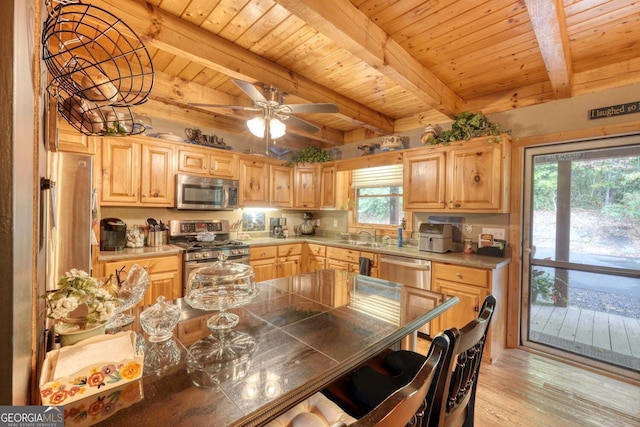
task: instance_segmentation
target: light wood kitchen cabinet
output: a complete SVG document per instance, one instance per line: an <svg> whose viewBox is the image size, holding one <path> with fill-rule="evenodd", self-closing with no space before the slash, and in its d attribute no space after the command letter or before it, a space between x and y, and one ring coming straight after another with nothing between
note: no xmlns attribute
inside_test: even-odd
<svg viewBox="0 0 640 427"><path fill-rule="evenodd" d="M320 208L331 208L336 207L337 168L335 163L327 165L323 164L321 167L321 173L320 180L321 184L320 191Z"/></svg>
<svg viewBox="0 0 640 427"><path fill-rule="evenodd" d="M250 247L250 264L254 271L255 278L257 282L274 279L276 276L276 270L277 246L264 246L260 247Z"/></svg>
<svg viewBox="0 0 640 427"><path fill-rule="evenodd" d="M222 150L213 148L209 149L203 148L178 147L178 160L177 171L186 173L210 176L229 179L237 179L237 156Z"/></svg>
<svg viewBox="0 0 640 427"><path fill-rule="evenodd" d="M268 247L250 247L250 264L254 270L254 274L257 282L300 274L301 270L302 244L288 244Z"/></svg>
<svg viewBox="0 0 640 427"><path fill-rule="evenodd" d="M278 245L278 257L276 265L276 276L277 278L297 275L301 273L302 244L291 244L287 245Z"/></svg>
<svg viewBox="0 0 640 427"><path fill-rule="evenodd" d="M101 204L107 206L144 206L171 207L175 205L174 196L175 182L174 184L173 148L170 144L141 142L130 137L124 138L102 138L102 181Z"/></svg>
<svg viewBox="0 0 640 427"><path fill-rule="evenodd" d="M150 284L145 293L143 300L138 304L139 306L152 304L156 302L157 298L162 295L168 300L170 300L182 297L182 268L181 255L172 255L169 256L129 259L118 261L112 261L104 263L104 274L108 276L123 268L128 272L134 264L138 264L147 270L150 280ZM124 280L126 274L121 276Z"/></svg>
<svg viewBox="0 0 640 427"><path fill-rule="evenodd" d="M421 210L432 209L444 209L445 205L445 163L446 161L444 152L434 152L430 153L418 153L405 156L404 159L403 171L404 175L403 186L404 198L403 205L405 209L417 209Z"/></svg>
<svg viewBox="0 0 640 427"><path fill-rule="evenodd" d="M378 263L379 255L376 253L361 251L360 253L360 257L363 258L368 258L370 261L370 276L373 277L379 277L379 272ZM359 271L359 266L358 269Z"/></svg>
<svg viewBox="0 0 640 427"><path fill-rule="evenodd" d="M486 296L492 294L497 300L496 310L493 315L484 354L483 360L491 362L504 350L506 339L506 294L508 267L504 266L496 269L486 269L434 262L432 262L432 290L446 294L459 297L460 302L456 305L431 322L431 330L435 333L451 327L461 328L474 319L478 317L480 308Z"/></svg>
<svg viewBox="0 0 640 427"><path fill-rule="evenodd" d="M254 158L247 157L239 158L239 176L240 184L239 205L242 207L263 207L268 206L269 200L269 165L266 161Z"/></svg>
<svg viewBox="0 0 640 427"><path fill-rule="evenodd" d="M360 257L369 258L371 268L370 277L379 277L378 264L378 254L372 252L360 251L354 249L340 248L327 245L326 254L327 261L326 262L327 268L337 269L353 273L359 273L360 269Z"/></svg>
<svg viewBox="0 0 640 427"><path fill-rule="evenodd" d="M287 208L291 208L293 205L293 175L294 169L288 166L276 165L271 164L269 167L270 176L269 197L269 205L274 207Z"/></svg>
<svg viewBox="0 0 640 427"><path fill-rule="evenodd" d="M87 154L96 154L96 147L97 145L95 136L88 136L83 134L74 128L64 120L59 120L54 130L52 151L73 152Z"/></svg>
<svg viewBox="0 0 640 427"><path fill-rule="evenodd" d="M305 164L303 165L297 165L294 169L295 178L294 183L294 208L308 209L317 208L320 206L320 191L321 187L320 180L320 164Z"/></svg>
<svg viewBox="0 0 640 427"><path fill-rule="evenodd" d="M508 175L510 171L510 138L505 134L499 143L488 143L486 137L473 139L468 142L457 142L447 146L426 147L404 154L404 208L412 210L434 211L453 210L463 212L509 212L509 184Z"/></svg>
<svg viewBox="0 0 640 427"><path fill-rule="evenodd" d="M303 250L303 259L302 272L305 273L321 270L326 268L326 246L317 244L308 243L304 245Z"/></svg>

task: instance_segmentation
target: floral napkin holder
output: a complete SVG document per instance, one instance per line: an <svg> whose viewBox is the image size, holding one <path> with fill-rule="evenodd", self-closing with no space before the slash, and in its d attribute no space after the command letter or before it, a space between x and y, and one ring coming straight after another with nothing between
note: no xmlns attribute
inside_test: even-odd
<svg viewBox="0 0 640 427"><path fill-rule="evenodd" d="M89 338L69 347L65 347L48 352L45 358L40 379L40 394L43 405L65 405L94 394L103 392L120 386L126 383L140 379L143 373L144 357L143 351L136 348L136 332L129 331L111 335L102 335ZM98 360L95 354L107 355L117 360ZM68 366L82 366L86 366L78 371L69 372Z"/></svg>

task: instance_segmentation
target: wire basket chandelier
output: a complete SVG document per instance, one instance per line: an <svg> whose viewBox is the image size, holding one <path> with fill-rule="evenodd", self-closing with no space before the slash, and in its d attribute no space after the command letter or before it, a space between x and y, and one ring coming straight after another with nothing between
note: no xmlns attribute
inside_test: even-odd
<svg viewBox="0 0 640 427"><path fill-rule="evenodd" d="M51 78L47 91L51 97L57 98L57 110L68 123L82 133L88 135L132 135L144 132L144 125L134 115L130 107L147 102L154 82L154 72L150 54L144 44L130 27L120 19L104 9L76 1L61 0L54 8L48 0L49 15L43 27L42 38L43 58Z"/></svg>

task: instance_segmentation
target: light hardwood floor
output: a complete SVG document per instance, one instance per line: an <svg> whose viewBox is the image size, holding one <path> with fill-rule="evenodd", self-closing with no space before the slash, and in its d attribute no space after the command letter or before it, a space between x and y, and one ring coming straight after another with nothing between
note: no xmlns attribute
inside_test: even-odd
<svg viewBox="0 0 640 427"><path fill-rule="evenodd" d="M475 425L479 427L499 426L538 427L600 426L623 427L640 427L640 387L620 381L518 349L509 349L504 352L493 365L485 364L481 367L476 400Z"/></svg>
<svg viewBox="0 0 640 427"><path fill-rule="evenodd" d="M476 401L475 427L507 426L528 427L640 427L640 387L551 359L543 356L518 349L506 349L492 366L483 362L480 373ZM419 343L418 352L426 352L430 343L421 339Z"/></svg>

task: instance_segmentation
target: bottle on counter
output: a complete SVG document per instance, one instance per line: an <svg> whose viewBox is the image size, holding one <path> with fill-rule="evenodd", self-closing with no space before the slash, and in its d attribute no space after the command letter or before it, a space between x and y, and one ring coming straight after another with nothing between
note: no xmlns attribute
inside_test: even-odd
<svg viewBox="0 0 640 427"><path fill-rule="evenodd" d="M397 246L400 247L404 246L403 245L403 228L399 226L398 231Z"/></svg>
<svg viewBox="0 0 640 427"><path fill-rule="evenodd" d="M472 239L468 238L465 238L463 241L463 253L467 254L471 254L473 251Z"/></svg>

